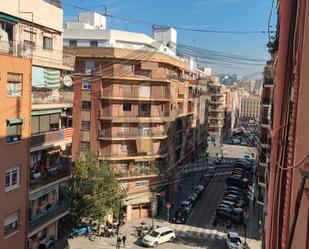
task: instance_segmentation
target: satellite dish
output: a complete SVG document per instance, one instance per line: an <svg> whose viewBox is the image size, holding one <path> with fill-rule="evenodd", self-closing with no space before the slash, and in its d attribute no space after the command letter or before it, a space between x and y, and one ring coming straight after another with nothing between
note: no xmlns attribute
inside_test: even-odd
<svg viewBox="0 0 309 249"><path fill-rule="evenodd" d="M71 77L67 75L65 76L64 76L63 80L63 84L68 87L71 87L73 85L73 81Z"/></svg>

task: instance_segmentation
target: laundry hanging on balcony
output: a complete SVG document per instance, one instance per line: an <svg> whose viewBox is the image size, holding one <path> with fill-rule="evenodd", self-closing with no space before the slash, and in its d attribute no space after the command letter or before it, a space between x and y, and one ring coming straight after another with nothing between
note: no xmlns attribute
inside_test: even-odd
<svg viewBox="0 0 309 249"><path fill-rule="evenodd" d="M60 70L53 69L49 69L45 68L44 71L44 77L45 87L51 89L55 89L60 88L61 84L60 83Z"/></svg>

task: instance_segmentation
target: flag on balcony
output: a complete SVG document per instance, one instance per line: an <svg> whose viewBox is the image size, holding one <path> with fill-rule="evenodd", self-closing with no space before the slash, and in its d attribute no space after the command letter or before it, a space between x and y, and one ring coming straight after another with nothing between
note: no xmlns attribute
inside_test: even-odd
<svg viewBox="0 0 309 249"><path fill-rule="evenodd" d="M51 89L55 89L60 88L61 84L60 83L60 70L53 69L47 68L45 68L44 71L44 77L45 87Z"/></svg>
<svg viewBox="0 0 309 249"><path fill-rule="evenodd" d="M73 137L72 136L73 132L73 128L65 128L67 129L63 129L63 137L62 135L63 139L64 139Z"/></svg>

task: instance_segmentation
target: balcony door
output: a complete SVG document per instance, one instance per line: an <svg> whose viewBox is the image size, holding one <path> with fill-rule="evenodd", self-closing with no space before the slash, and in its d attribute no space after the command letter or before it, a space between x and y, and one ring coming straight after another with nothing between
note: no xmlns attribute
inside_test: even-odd
<svg viewBox="0 0 309 249"><path fill-rule="evenodd" d="M151 91L151 87L149 83L143 83L145 84L141 84L139 90L139 97L146 98L150 98Z"/></svg>
<svg viewBox="0 0 309 249"><path fill-rule="evenodd" d="M149 124L139 124L138 128L139 136L149 136L150 132Z"/></svg>

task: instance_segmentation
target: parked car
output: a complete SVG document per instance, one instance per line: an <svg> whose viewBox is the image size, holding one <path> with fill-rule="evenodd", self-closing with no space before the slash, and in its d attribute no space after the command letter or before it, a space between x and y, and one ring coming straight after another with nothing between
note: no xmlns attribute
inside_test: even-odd
<svg viewBox="0 0 309 249"><path fill-rule="evenodd" d="M234 208L230 206L224 204L220 204L217 209L217 211L222 210L226 212L228 212L232 215L243 215L244 213L243 209L241 208Z"/></svg>
<svg viewBox="0 0 309 249"><path fill-rule="evenodd" d="M91 230L92 232L92 228L91 225L84 222L82 222L79 226L73 229L73 235L75 236L79 236L90 232Z"/></svg>
<svg viewBox="0 0 309 249"><path fill-rule="evenodd" d="M199 184L195 186L195 190L204 191L205 189L205 187L201 184Z"/></svg>
<svg viewBox="0 0 309 249"><path fill-rule="evenodd" d="M162 227L157 229L156 229L151 232L145 236L143 237L142 242L145 246L152 247L156 247L160 244L167 242L173 242L176 237L175 231L168 227Z"/></svg>
<svg viewBox="0 0 309 249"><path fill-rule="evenodd" d="M249 200L248 195L241 191L233 190L227 190L225 194L227 195L231 195L230 194L238 196L242 198L242 201L243 199L246 203L247 205L249 202Z"/></svg>
<svg viewBox="0 0 309 249"><path fill-rule="evenodd" d="M229 221L234 224L239 225L243 224L244 220L244 219L243 215L239 215L231 214L232 213L226 210L217 210L216 215L219 218L223 220Z"/></svg>
<svg viewBox="0 0 309 249"><path fill-rule="evenodd" d="M244 247L240 238L240 237L237 233L233 232L228 232L227 235L226 240L226 244L228 249L243 249Z"/></svg>
<svg viewBox="0 0 309 249"><path fill-rule="evenodd" d="M231 176L227 178L226 183L229 185L238 187L243 189L247 189L248 187L248 183L249 183L248 179L247 179L240 177Z"/></svg>
<svg viewBox="0 0 309 249"><path fill-rule="evenodd" d="M188 217L188 212L187 212L184 210L177 210L175 213L174 218L173 216L172 222L175 223L184 224L186 221Z"/></svg>
<svg viewBox="0 0 309 249"><path fill-rule="evenodd" d="M192 207L192 203L188 201L183 201L180 206L181 209L187 211L189 213L191 211Z"/></svg>
<svg viewBox="0 0 309 249"><path fill-rule="evenodd" d="M190 195L187 199L187 201L189 201L192 205L192 206L197 202L198 198L196 194L194 193Z"/></svg>
<svg viewBox="0 0 309 249"><path fill-rule="evenodd" d="M239 207L244 208L242 207L246 206L246 202L238 197L236 195L235 197L230 195L228 195L224 197L224 200L233 202L239 206Z"/></svg>
<svg viewBox="0 0 309 249"><path fill-rule="evenodd" d="M56 241L54 237L48 237L46 238L41 241L40 241L39 245L39 249L48 249L53 248L54 244L55 246Z"/></svg>
<svg viewBox="0 0 309 249"><path fill-rule="evenodd" d="M226 199L223 198L220 204L223 204L229 206L233 208L241 208L241 206L236 202Z"/></svg>

